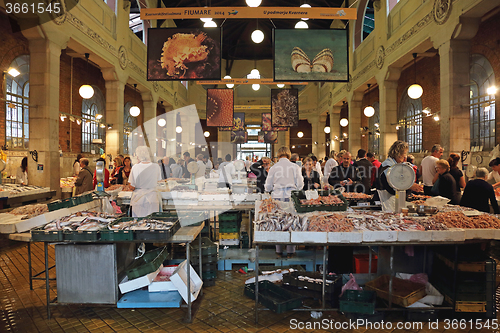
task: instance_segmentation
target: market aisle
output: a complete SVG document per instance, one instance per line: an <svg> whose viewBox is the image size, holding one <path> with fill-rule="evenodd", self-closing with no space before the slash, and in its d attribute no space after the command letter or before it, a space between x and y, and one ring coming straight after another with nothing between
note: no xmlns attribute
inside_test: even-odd
<svg viewBox="0 0 500 333"><path fill-rule="evenodd" d="M27 248L25 244L0 238L0 255L1 313L0 332L142 332L286 332L302 332L296 329L291 329L291 319L300 322L312 322L309 312L288 312L280 315L267 311L259 311L259 326L254 324L253 301L243 296L243 284L248 275L242 275L233 271L219 271L216 286L205 288L201 302L194 302L198 307L192 324L182 323L186 309L118 309L111 307L60 306L52 308L52 320L46 320L45 295L44 281L34 281L34 291L29 290L27 255ZM32 247L33 253L33 267L36 272L43 270L43 243L34 243ZM323 319L346 320L343 316L336 313L325 313ZM406 330L406 332L444 332L442 325L440 330ZM49 252L49 262L54 263L54 251L52 246ZM392 315L385 320L397 321L402 319ZM354 331L362 333L365 329ZM55 277L55 270L50 275ZM52 290L52 298L56 290ZM383 330L384 333L392 330ZM55 286L55 281L50 284Z"/></svg>

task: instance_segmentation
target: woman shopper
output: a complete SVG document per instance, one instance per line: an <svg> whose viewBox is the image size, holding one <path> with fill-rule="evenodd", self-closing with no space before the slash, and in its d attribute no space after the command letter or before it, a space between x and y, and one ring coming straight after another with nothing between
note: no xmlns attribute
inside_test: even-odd
<svg viewBox="0 0 500 333"><path fill-rule="evenodd" d="M306 190L312 190L319 189L321 186L320 181L321 177L320 175L315 169L313 165L314 161L311 157L306 157L304 160L304 167L302 170L302 174L304 181L304 185L303 189Z"/></svg>
<svg viewBox="0 0 500 333"><path fill-rule="evenodd" d="M485 168L478 168L475 172L476 178L468 182L464 190L460 203L461 206L468 207L484 212L489 213L490 211L490 203L495 214L499 214L500 212L498 204L495 196L495 192L491 184L487 183L486 180L489 171Z"/></svg>
<svg viewBox="0 0 500 333"><path fill-rule="evenodd" d="M78 154L75 161L74 160L73 167L73 176L78 176L80 172L81 168L80 161L80 159L84 157L83 156L82 154Z"/></svg>
<svg viewBox="0 0 500 333"><path fill-rule="evenodd" d="M458 165L459 160L460 162L460 155L459 155L455 153L451 153L447 161L448 161L449 165L450 165L450 169L449 173L452 175L455 180L457 188L457 192L461 193L461 191L466 185L464 176L462 172L459 168Z"/></svg>
<svg viewBox="0 0 500 333"><path fill-rule="evenodd" d="M272 198L281 201L290 201L292 190L302 190L304 183L300 168L297 164L290 162L291 153L289 147L282 147L278 150L277 155L279 161L270 168L265 184L265 192L272 192ZM287 257L292 258L295 253L295 246L287 245ZM281 245L276 245L276 252L279 257L283 257Z"/></svg>
<svg viewBox="0 0 500 333"><path fill-rule="evenodd" d="M113 170L110 175L110 183L113 184L117 184L117 180L115 177L119 172L121 168L123 165L121 158L117 157L114 159L113 160Z"/></svg>
<svg viewBox="0 0 500 333"><path fill-rule="evenodd" d="M449 204L458 205L460 201L460 194L457 190L457 186L454 178L450 173L450 167L448 161L440 159L436 162L437 172L439 174L438 182L439 180L438 187L438 195L445 197L451 200Z"/></svg>
<svg viewBox="0 0 500 333"><path fill-rule="evenodd" d="M132 165L130 157L129 158L128 156L124 158L123 163L124 164L121 169L117 178L117 184L129 185L129 177L132 169Z"/></svg>
<svg viewBox="0 0 500 333"><path fill-rule="evenodd" d="M16 176L16 184L27 185L28 185L28 175L27 171L28 159L29 158L25 157L22 159L21 166L17 169Z"/></svg>
<svg viewBox="0 0 500 333"><path fill-rule="evenodd" d="M133 166L130 173L129 180L130 185L133 187L133 192L130 203L132 207L132 217L144 217L154 212L158 212L160 207L161 198L157 189L157 182L161 180L161 171L159 165L151 162L148 146L138 146L136 150L136 156L139 162L139 163Z"/></svg>

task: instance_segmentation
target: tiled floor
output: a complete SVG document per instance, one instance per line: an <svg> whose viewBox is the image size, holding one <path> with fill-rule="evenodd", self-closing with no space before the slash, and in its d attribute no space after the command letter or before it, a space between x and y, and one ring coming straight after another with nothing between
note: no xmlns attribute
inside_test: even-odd
<svg viewBox="0 0 500 333"><path fill-rule="evenodd" d="M119 309L112 307L58 306L52 308L52 319L47 319L44 281L34 281L34 290L29 290L27 254L26 244L0 238L0 295L1 309L0 332L152 332L299 332L312 330L297 330L291 323L291 319L300 322L314 322L309 312L295 311L278 314L268 311L259 311L259 325L254 324L254 302L243 295L243 284L248 275L242 275L235 271L219 271L216 286L205 288L203 297L195 302L195 311L193 323L188 324L183 321L187 309ZM34 243L32 246L34 271L43 270L43 243ZM446 330L442 321L438 330L432 330L428 328L404 330L386 329L382 332L442 332ZM322 319L342 321L347 320L341 314L333 313L323 313ZM394 322L404 319L396 314L385 319ZM355 329L347 329L339 331L364 332L367 328ZM50 262L54 261L54 250L50 247L49 254ZM339 332L333 329L324 331ZM464 329L459 332L466 332L470 329ZM484 332L493 332L483 328ZM50 283L55 288L55 282ZM56 295L53 289L51 295Z"/></svg>

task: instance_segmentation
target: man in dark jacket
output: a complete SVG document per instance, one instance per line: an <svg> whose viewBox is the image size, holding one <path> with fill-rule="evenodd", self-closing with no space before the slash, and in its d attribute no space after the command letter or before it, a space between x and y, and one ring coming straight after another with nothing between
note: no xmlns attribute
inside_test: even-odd
<svg viewBox="0 0 500 333"><path fill-rule="evenodd" d="M346 192L355 192L358 179L358 174L357 170L351 163L351 155L349 152L345 152L342 157L342 162L340 165L333 168L328 179L329 184L337 188L342 186L346 188Z"/></svg>
<svg viewBox="0 0 500 333"><path fill-rule="evenodd" d="M263 156L262 159L252 164L250 167L251 172L254 173L257 178L257 187L260 193L264 193L264 187L266 180L270 164L271 161L269 157L268 157Z"/></svg>
<svg viewBox="0 0 500 333"><path fill-rule="evenodd" d="M190 153L189 152L185 152L184 151L183 156L185 162L183 168L183 177L186 178L190 178L191 174L190 173L187 169L187 165L191 162L192 162L196 161L190 157Z"/></svg>
<svg viewBox="0 0 500 333"><path fill-rule="evenodd" d="M486 179L488 175L488 170L485 168L478 168L476 171L476 179L469 181L466 186L460 202L461 206L473 208L477 210L489 213L490 211L489 203L490 202L495 214L500 214L499 208L492 185L486 182Z"/></svg>
<svg viewBox="0 0 500 333"><path fill-rule="evenodd" d="M81 158L80 161L81 169L75 182L75 195L78 195L85 192L94 190L93 189L93 173L88 166L89 162L87 158Z"/></svg>
<svg viewBox="0 0 500 333"><path fill-rule="evenodd" d="M357 155L358 159L356 162L358 171L358 176L360 183L363 186L358 186L357 189L358 192L362 192L366 194L371 194L371 178L373 166L371 162L367 160L366 155L366 150L360 148Z"/></svg>

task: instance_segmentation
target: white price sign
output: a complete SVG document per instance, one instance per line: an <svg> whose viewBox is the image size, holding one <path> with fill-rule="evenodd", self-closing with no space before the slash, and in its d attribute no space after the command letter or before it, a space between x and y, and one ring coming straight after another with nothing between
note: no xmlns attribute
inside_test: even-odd
<svg viewBox="0 0 500 333"><path fill-rule="evenodd" d="M319 197L318 192L315 190L307 190L306 192L305 190L305 195L307 200L316 199L320 198Z"/></svg>

